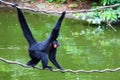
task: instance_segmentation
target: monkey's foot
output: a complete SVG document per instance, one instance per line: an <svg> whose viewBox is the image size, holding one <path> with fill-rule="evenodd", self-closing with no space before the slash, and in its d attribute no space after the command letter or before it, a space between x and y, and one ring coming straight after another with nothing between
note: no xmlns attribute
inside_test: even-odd
<svg viewBox="0 0 120 80"><path fill-rule="evenodd" d="M49 69L50 71L54 71L53 70L51 66L45 66L47 67L43 67L43 69Z"/></svg>

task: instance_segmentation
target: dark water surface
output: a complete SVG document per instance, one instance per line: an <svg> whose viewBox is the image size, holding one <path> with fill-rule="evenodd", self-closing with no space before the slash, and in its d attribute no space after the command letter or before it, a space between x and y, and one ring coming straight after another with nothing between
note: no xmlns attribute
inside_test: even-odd
<svg viewBox="0 0 120 80"><path fill-rule="evenodd" d="M60 35L58 39L61 44L61 45L58 49L57 54L57 58L59 62L63 67L64 69L81 70L92 70L96 69L99 70L108 68L113 69L119 67L120 67L120 29L116 27L117 31L117 32L112 31L114 30L109 29L103 30L95 28L97 27L92 27L85 23L81 21L78 21L70 19L65 19L63 22L61 29ZM120 71L115 72L111 72L97 73L96 72L88 74L86 73L79 73L75 74L67 72L67 73L56 72L52 72L45 70L38 70L30 68L25 68L17 65L4 63L5 62L0 61L0 80L120 80ZM25 64L29 59L29 57L27 51L28 45L23 35L18 22L15 11L8 9L0 9L0 57L2 57L6 59L20 62ZM51 31L58 17L52 16L51 15L35 14L26 12L25 15L27 19L31 29L34 36L38 41L42 41L46 39ZM53 66L54 69L55 67L50 63L49 61L49 65ZM41 66L40 62L37 66Z"/></svg>

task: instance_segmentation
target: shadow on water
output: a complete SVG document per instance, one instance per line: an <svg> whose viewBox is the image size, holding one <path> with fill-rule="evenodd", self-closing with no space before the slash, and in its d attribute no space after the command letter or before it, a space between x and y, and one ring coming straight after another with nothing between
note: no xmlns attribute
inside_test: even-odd
<svg viewBox="0 0 120 80"><path fill-rule="evenodd" d="M118 32L115 32L110 29L100 29L90 26L89 28L87 23L80 21L69 19L66 18L63 22L61 29L59 38L58 39L61 44L61 45L58 49L57 54L57 58L60 64L66 69L81 70L81 69L86 70L98 69L115 68L119 67L120 65L119 60L120 62L120 53L119 55L120 49L120 37L119 32L120 34L120 29L118 28L117 27ZM17 20L16 13L14 10L6 9L0 9L0 37L1 35L0 42L0 57L15 61L18 61L25 64L29 59L27 51L28 45L25 39L24 38L18 22ZM75 74L69 73L65 73L63 74L59 72L41 71L33 69L24 68L16 65L12 65L2 62L0 62L0 80L57 80L107 80L119 80L120 78L120 72L116 72L94 73L89 74L83 73ZM34 13L25 12L25 15L27 19L31 29L34 36L38 41L42 41L46 39L51 31L58 17L49 15L39 14L32 14ZM40 62L37 66L41 66ZM53 66L55 68L50 62L49 65Z"/></svg>

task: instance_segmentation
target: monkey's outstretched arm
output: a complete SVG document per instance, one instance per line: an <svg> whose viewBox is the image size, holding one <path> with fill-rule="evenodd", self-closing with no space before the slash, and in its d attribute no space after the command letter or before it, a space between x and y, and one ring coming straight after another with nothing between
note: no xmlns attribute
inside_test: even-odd
<svg viewBox="0 0 120 80"><path fill-rule="evenodd" d="M28 42L30 46L35 43L36 43L36 41L33 37L31 32L29 28L25 18L22 12L19 8L16 7L18 15L18 19L22 29L24 35Z"/></svg>
<svg viewBox="0 0 120 80"><path fill-rule="evenodd" d="M55 25L55 26L52 31L49 38L48 37L48 41L51 41L49 42L56 40L59 34L60 29L61 25L66 13L66 11L64 11L60 17Z"/></svg>

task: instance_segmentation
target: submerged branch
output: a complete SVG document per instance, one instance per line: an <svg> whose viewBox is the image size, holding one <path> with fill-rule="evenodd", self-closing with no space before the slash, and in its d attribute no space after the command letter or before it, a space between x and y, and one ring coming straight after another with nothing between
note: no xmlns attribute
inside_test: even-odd
<svg viewBox="0 0 120 80"><path fill-rule="evenodd" d="M82 72L83 73L92 73L97 72L101 73L106 72L113 72L120 71L120 67L118 68L113 69L109 69L97 70L88 70L90 71L82 70L77 70L65 69L66 70L53 69L53 72L65 72L78 73ZM9 64L14 64L27 68L33 68L31 67L26 65L19 62L13 61L8 60L0 57L0 61L2 61ZM35 69L41 70L45 70L44 69L37 67L35 67Z"/></svg>
<svg viewBox="0 0 120 80"><path fill-rule="evenodd" d="M107 25L112 29L113 29L113 31L117 32L117 31L108 21Z"/></svg>
<svg viewBox="0 0 120 80"><path fill-rule="evenodd" d="M78 10L71 11L67 11L67 13L80 13L87 12L91 12L104 9L109 8L117 7L120 6L120 4L113 4L115 5L106 6L102 6L94 9L90 9ZM56 13L59 14L63 12L53 11L48 11L44 10L34 9L26 7L18 6L18 8L25 10L29 10L35 12L40 12L48 14ZM0 0L0 4L1 3L5 5L13 5L14 3L3 1L5 0Z"/></svg>

